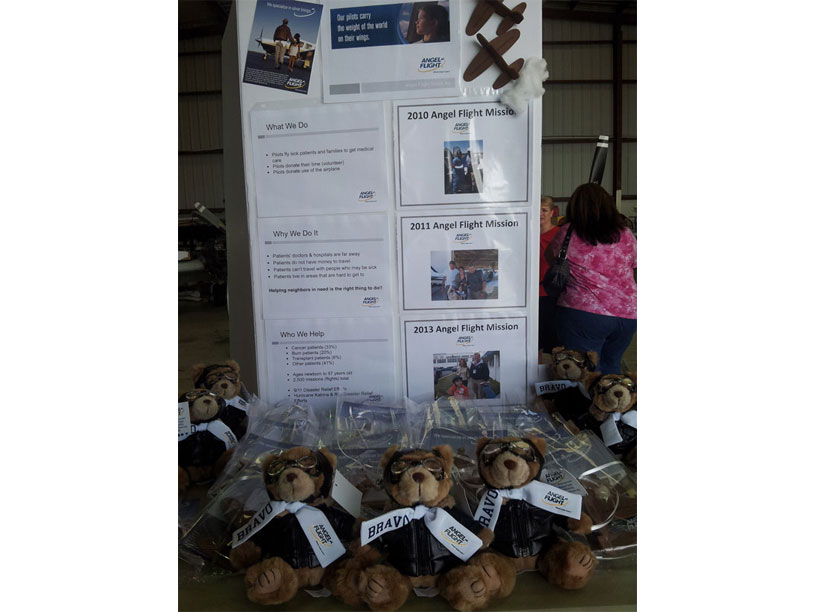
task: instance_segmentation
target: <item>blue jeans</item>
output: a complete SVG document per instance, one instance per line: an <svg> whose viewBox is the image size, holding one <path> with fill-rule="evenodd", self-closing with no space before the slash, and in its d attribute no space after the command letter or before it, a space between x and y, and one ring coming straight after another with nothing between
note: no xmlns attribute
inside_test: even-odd
<svg viewBox="0 0 814 612"><path fill-rule="evenodd" d="M596 314L565 307L558 307L556 317L556 328L560 344L567 349L576 349L584 351L595 351L600 355L597 370L605 374L621 374L621 357L629 345L636 330L637 320Z"/></svg>

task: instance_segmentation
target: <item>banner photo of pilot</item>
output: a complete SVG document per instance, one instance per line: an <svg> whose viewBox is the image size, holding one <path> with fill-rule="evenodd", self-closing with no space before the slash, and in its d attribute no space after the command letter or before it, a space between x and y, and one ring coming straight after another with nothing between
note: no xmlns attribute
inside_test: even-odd
<svg viewBox="0 0 814 612"><path fill-rule="evenodd" d="M431 301L489 300L498 298L498 267L499 253L498 249L481 249L475 250L431 251Z"/></svg>
<svg viewBox="0 0 814 612"><path fill-rule="evenodd" d="M483 189L483 140L470 141L444 141L444 176L445 194L474 193L480 193Z"/></svg>
<svg viewBox="0 0 814 612"><path fill-rule="evenodd" d="M325 102L396 99L460 95L460 60L459 31L449 25L459 23L458 4L443 0L416 2L389 2L385 0L332 0L325 15L323 28L325 44L323 49L324 69L323 90Z"/></svg>
<svg viewBox="0 0 814 612"><path fill-rule="evenodd" d="M243 82L278 89L304 94L308 93L323 5L291 0L277 0L273 2L258 0L254 17L247 54Z"/></svg>
<svg viewBox="0 0 814 612"><path fill-rule="evenodd" d="M485 350L456 353L442 353L433 355L433 364L435 399L446 397L453 397L459 400L482 399L492 399L500 397L500 351Z"/></svg>

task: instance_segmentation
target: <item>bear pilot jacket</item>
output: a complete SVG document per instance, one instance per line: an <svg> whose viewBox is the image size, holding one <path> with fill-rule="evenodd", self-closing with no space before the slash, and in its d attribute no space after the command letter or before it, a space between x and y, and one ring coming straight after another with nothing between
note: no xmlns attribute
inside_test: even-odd
<svg viewBox="0 0 814 612"><path fill-rule="evenodd" d="M523 500L513 500L509 499L501 507L499 517L494 529L495 539L489 547L511 558L522 558L539 555L545 552L559 539L554 529L555 525L563 530L567 529L567 518L547 511L532 505Z"/></svg>
<svg viewBox="0 0 814 612"><path fill-rule="evenodd" d="M256 534L252 537L252 541L260 547L263 552L263 557L280 557L295 569L320 567L319 561L313 550L294 513L288 513L283 516L275 517ZM341 508L318 503L312 507L322 511L343 544L349 542L353 536L354 517Z"/></svg>
<svg viewBox="0 0 814 612"><path fill-rule="evenodd" d="M399 528L381 535L369 543L386 555L388 562L404 576L434 576L444 573L463 562L439 542L431 533L423 520L412 520ZM478 533L482 529L481 525L456 508L445 509L455 520L474 533Z"/></svg>

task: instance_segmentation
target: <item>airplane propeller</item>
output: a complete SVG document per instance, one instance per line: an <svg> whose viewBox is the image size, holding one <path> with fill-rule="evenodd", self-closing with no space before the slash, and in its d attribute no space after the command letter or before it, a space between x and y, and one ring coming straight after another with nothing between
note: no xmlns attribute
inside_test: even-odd
<svg viewBox="0 0 814 612"><path fill-rule="evenodd" d="M263 49L262 45L262 41L263 27L261 27L261 31L260 35L258 39L255 39L259 46Z"/></svg>

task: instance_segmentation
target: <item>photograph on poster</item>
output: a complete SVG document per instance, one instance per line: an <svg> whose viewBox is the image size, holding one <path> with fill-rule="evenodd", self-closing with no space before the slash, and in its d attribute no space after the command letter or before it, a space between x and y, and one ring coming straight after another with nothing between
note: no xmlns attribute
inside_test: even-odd
<svg viewBox="0 0 814 612"><path fill-rule="evenodd" d="M323 17L325 30L330 38L323 49L323 82L325 103L346 100L374 100L459 95L460 66L459 32L449 26L458 22L458 5L445 0L414 2L388 2L381 0L335 0Z"/></svg>
<svg viewBox="0 0 814 612"><path fill-rule="evenodd" d="M524 307L527 301L529 270L527 255L529 248L528 213L500 213L490 214L469 212L456 215L400 216L399 221L399 243L400 293L403 310L446 310Z"/></svg>
<svg viewBox="0 0 814 612"><path fill-rule="evenodd" d="M316 45L322 12L322 5L294 0L258 0L253 22L243 81L247 83L304 94L308 92L316 50Z"/></svg>
<svg viewBox="0 0 814 612"><path fill-rule="evenodd" d="M500 351L488 350L479 350L463 353L439 353L433 355L434 393L434 398L451 397L458 399L491 399L500 397Z"/></svg>
<svg viewBox="0 0 814 612"><path fill-rule="evenodd" d="M398 207L445 205L507 205L528 206L531 185L529 167L531 157L530 144L530 116L519 116L509 108L497 102L425 103L416 104L403 103L394 108L397 139L396 146L396 189ZM440 155L443 155L443 176L441 170Z"/></svg>
<svg viewBox="0 0 814 612"><path fill-rule="evenodd" d="M482 190L483 182L483 140L468 141L457 140L444 142L444 160L445 194L470 193L478 193Z"/></svg>
<svg viewBox="0 0 814 612"><path fill-rule="evenodd" d="M479 300L498 299L498 271L499 249L481 249L475 250L431 251L431 301Z"/></svg>

